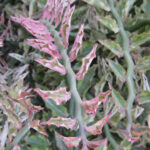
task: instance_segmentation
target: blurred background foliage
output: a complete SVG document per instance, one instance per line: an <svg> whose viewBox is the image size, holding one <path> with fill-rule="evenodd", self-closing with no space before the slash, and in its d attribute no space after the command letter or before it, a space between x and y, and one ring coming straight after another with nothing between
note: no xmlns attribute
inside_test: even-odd
<svg viewBox="0 0 150 150"><path fill-rule="evenodd" d="M0 70L0 92L6 91L4 84L10 87L19 80L15 78L17 71L20 76L25 72L22 71L28 72L20 88L24 89L27 85L30 88L40 87L44 89L54 90L61 85L67 85L66 80L59 74L51 70L49 70L34 62L34 58L48 57L46 54L42 53L26 44L25 39L32 37L25 29L18 24L10 21L10 16L18 16L31 17L34 19L40 19L43 8L47 0L0 0L0 14L4 13L4 23L0 23L0 35L3 35L4 42L4 46L0 48L0 61L1 65ZM149 88L150 80L150 4L150 0L114 0L115 6L122 18L126 30L130 40L131 55L135 63L135 70L134 77L136 94L137 93L132 112L133 111L134 123L150 127L150 86ZM108 90L110 87L114 87L114 93L117 95L115 100L109 99L105 106L100 106L99 111L102 116L107 111L104 109L113 107L108 104L112 101L113 105L120 105L117 107L121 107L120 103L123 101L123 106L126 102L127 94L127 87L124 83L124 76L125 72L119 68L118 64L126 70L127 66L125 61L120 54L118 58L115 53L119 45L111 44L106 41L100 44L97 50L97 57L93 62L88 72L83 80L78 82L78 90L81 95L82 99L90 99L97 95L100 92ZM72 23L70 35L70 48L74 41L76 35L81 24L85 23L85 32L82 49L80 51L77 60L72 65L75 72L77 72L81 64L82 57L89 53L94 43L98 42L100 40L110 40L122 45L120 34L116 34L107 27L101 20L105 17L112 17L110 12L106 11L98 6L98 1L95 0L95 3L89 3L88 0L77 0L74 2L76 8L72 18ZM117 142L123 150L150 150L150 135L145 133L137 143L132 144L123 138L119 132L118 128L125 128L126 119L122 113L123 112L118 112L111 120L109 127L112 134ZM53 150L58 149L57 144L59 141L56 142L54 132L57 128L53 127L49 128L47 126L46 130L50 136L47 137L43 136L31 129L21 141L19 144L22 150ZM37 95L32 98L32 104L44 107L44 109L35 115L35 118L42 121L48 120L51 116L60 115L60 111L64 113L68 113L72 116L74 116L74 111L69 103L67 103L67 107L61 106L59 107L52 103L45 106L42 99ZM6 118L3 112L1 110L0 119L0 130L3 130ZM64 133L71 136L74 133L60 128L60 132ZM109 144L108 150L113 150L112 145ZM106 133L104 132L99 137L106 137ZM24 71L19 70L20 67L24 67ZM87 115L84 119L90 119ZM121 95L123 100L119 100ZM62 147L59 149L68 149ZM119 93L115 93L116 89ZM94 139L91 135L90 139ZM53 107L57 108L52 110ZM128 7L126 5L128 1ZM98 115L96 119L99 119ZM118 69L121 70L119 73ZM136 114L138 110L138 115Z"/></svg>

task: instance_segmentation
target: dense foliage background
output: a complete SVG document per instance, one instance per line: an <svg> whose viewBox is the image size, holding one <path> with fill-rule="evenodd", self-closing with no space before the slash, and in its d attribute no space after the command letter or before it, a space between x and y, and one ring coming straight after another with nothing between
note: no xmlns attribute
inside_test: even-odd
<svg viewBox="0 0 150 150"><path fill-rule="evenodd" d="M83 80L77 81L77 87L81 97L83 100L87 99L89 100L97 96L99 92L104 92L112 88L112 94L107 98L107 102L100 105L97 111L95 118L83 111L83 117L86 123L90 125L102 118L112 110L115 114L105 126L101 134L96 136L87 134L88 140L96 140L108 138L108 150L116 150L115 148L123 150L150 150L150 91L150 33L150 0L113 0L116 9L122 19L123 25L129 38L130 54L134 63L134 72L133 76L135 96L133 106L131 109L131 115L133 119L133 130L138 129L134 135L134 131L131 137L122 133L120 129L126 129L127 123L127 117L125 111L128 97L129 89L127 81L127 72L129 65L124 56L123 45L123 41L117 21L110 9L108 0L102 0L105 5L101 6L101 0L76 0L71 6L75 5L75 10L72 17L68 51L73 44L81 24L84 24L84 36L81 48L75 61L71 64L74 72L78 72L83 58L90 52L95 43L99 44L96 52L96 56ZM0 23L0 81L0 119L1 149L8 149L14 138L19 133L19 129L14 128L14 124L18 126L18 118L28 121L28 113L32 113L33 108L29 108L29 105L34 107L34 120L47 121L50 117L63 116L68 116L74 119L75 113L74 102L69 102L58 106L52 101L48 104L44 103L41 97L32 90L38 87L45 90L54 90L58 87L63 86L69 87L65 77L54 71L46 68L34 61L35 58L50 58L47 54L41 52L37 49L30 46L26 43L26 38L32 38L33 36L19 24L13 22L10 18L11 16L20 17L18 16L29 17L38 21L41 18L42 12L47 0L0 0L0 12L1 16ZM39 133L44 133L43 129L36 129L40 132L36 132L35 126L20 139L18 144L22 150L32 150L81 149L81 145L77 148L67 148L60 139L55 138L55 131L66 136L74 136L80 133L72 131L62 128L58 128L54 126L44 126L48 136ZM7 100L15 100L16 96L28 97L29 101L27 109L21 108L17 111L17 117L13 112L12 103L7 104ZM134 137L140 137L140 139L134 142ZM24 110L24 114L20 114L19 110ZM104 147L100 147L96 149L104 149ZM26 125L24 121L22 128ZM58 25L57 30L61 27Z"/></svg>

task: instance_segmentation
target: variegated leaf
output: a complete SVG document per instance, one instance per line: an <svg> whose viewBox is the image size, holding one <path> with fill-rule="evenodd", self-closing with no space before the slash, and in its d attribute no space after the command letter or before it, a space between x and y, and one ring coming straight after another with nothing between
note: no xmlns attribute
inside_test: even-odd
<svg viewBox="0 0 150 150"><path fill-rule="evenodd" d="M48 54L54 57L55 58L61 58L61 57L57 50L57 46L56 46L50 41L45 40L41 39L27 39L26 42L30 45L34 47L39 49L39 50Z"/></svg>
<svg viewBox="0 0 150 150"><path fill-rule="evenodd" d="M48 91L42 90L38 88L34 89L34 91L35 91L41 96L43 100L50 99L51 99L58 105L59 105L63 102L67 102L71 97L71 93L69 91L68 93L65 87L60 87L60 88L54 91Z"/></svg>
<svg viewBox="0 0 150 150"><path fill-rule="evenodd" d="M87 144L89 148L94 149L99 147L100 148L102 146L106 147L107 150L107 139L102 139L104 140L94 141L88 141L87 139ZM104 150L104 149L103 148L103 150Z"/></svg>
<svg viewBox="0 0 150 150"><path fill-rule="evenodd" d="M51 37L49 32L48 32L46 28L40 21L34 20L30 18L18 17L19 18L15 17L11 17L11 20L20 24L29 32L36 37L40 39L51 41L55 40Z"/></svg>
<svg viewBox="0 0 150 150"><path fill-rule="evenodd" d="M112 113L110 113L110 114L106 116L102 119L98 121L98 122L93 125L89 126L85 126L86 131L92 134L93 135L98 135L102 133L102 129L105 124L110 120Z"/></svg>
<svg viewBox="0 0 150 150"><path fill-rule="evenodd" d="M71 62L75 60L77 56L79 49L81 49L82 45L82 41L84 34L84 25L82 24L78 33L76 37L75 41L69 54L70 54L70 60Z"/></svg>
<svg viewBox="0 0 150 150"><path fill-rule="evenodd" d="M96 56L95 52L96 54L96 49L98 45L99 44L95 44L92 50L88 55L83 58L82 59L82 65L80 69L80 70L76 75L77 80L82 80L84 77L86 73L87 73L91 63Z"/></svg>
<svg viewBox="0 0 150 150"><path fill-rule="evenodd" d="M36 131L46 136L48 136L48 134L45 130L43 126L40 124L40 120L34 120L33 122L32 120L31 127L32 128L36 130Z"/></svg>
<svg viewBox="0 0 150 150"><path fill-rule="evenodd" d="M119 32L119 28L115 20L113 19L109 16L103 17L104 16L100 16L98 17L97 18L98 22L99 21L110 30L114 32L114 33L118 33Z"/></svg>
<svg viewBox="0 0 150 150"><path fill-rule="evenodd" d="M73 13L75 8L74 5L71 9L70 6L70 4L69 4L66 10L63 18L62 23L60 30L61 36L62 36L62 40L66 48L67 46L68 48L69 42L69 37L71 22L72 15Z"/></svg>
<svg viewBox="0 0 150 150"><path fill-rule="evenodd" d="M82 105L84 109L85 109L88 114L94 114L95 115L97 110L99 106L102 102L106 102L107 97L111 92L113 90L108 90L107 92L99 93L98 96L91 100L88 100L82 101Z"/></svg>
<svg viewBox="0 0 150 150"><path fill-rule="evenodd" d="M57 133L55 133L57 137L61 139L67 147L72 148L73 147L77 147L79 144L81 140L81 137L65 137Z"/></svg>
<svg viewBox="0 0 150 150"><path fill-rule="evenodd" d="M67 74L66 73L65 67L61 64L60 65L59 61L55 58L51 60L43 59L35 59L35 61L39 63L45 67L49 68L50 69L58 72L62 74L63 75Z"/></svg>
<svg viewBox="0 0 150 150"><path fill-rule="evenodd" d="M99 0L101 1L97 0L82 0L89 4L97 8L99 8L103 9L107 11L111 11L110 10L109 6L106 0Z"/></svg>
<svg viewBox="0 0 150 150"><path fill-rule="evenodd" d="M110 50L112 50L110 51L119 57L122 57L123 56L123 52L122 49L119 44L113 41L107 40L99 40L100 43Z"/></svg>
<svg viewBox="0 0 150 150"><path fill-rule="evenodd" d="M76 119L66 118L60 117L56 117L58 118L52 118L49 120L41 123L42 125L46 125L51 126L49 125L54 125L58 127L64 127L68 129L73 130L73 129L76 125Z"/></svg>

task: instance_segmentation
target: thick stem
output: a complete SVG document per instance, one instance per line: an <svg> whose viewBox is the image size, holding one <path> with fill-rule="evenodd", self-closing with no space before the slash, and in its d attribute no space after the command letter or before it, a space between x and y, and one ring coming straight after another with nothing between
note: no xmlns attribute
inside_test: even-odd
<svg viewBox="0 0 150 150"><path fill-rule="evenodd" d="M111 11L117 22L120 30L120 32L122 39L123 45L124 57L126 61L127 65L127 73L126 77L127 81L128 90L127 107L126 106L127 116L127 121L128 119L127 126L127 130L129 131L131 130L132 122L132 115L131 111L133 104L135 96L135 91L133 78L134 70L134 64L132 58L130 54L129 39L127 34L124 28L124 26L122 22L122 20L114 6L113 0L108 0L111 10Z"/></svg>
<svg viewBox="0 0 150 150"><path fill-rule="evenodd" d="M87 149L86 142L86 133L84 127L84 122L82 118L82 112L81 101L82 101L78 91L77 90L76 79L75 74L72 69L69 57L68 57L66 48L64 46L64 44L63 44L58 32L55 30L53 26L49 25L47 26L50 28L50 32L54 35L55 41L56 42L58 47L59 47L60 51L64 64L67 74L67 78L71 93L72 97L75 102L76 117L78 121L79 125L79 128L82 139L83 144Z"/></svg>

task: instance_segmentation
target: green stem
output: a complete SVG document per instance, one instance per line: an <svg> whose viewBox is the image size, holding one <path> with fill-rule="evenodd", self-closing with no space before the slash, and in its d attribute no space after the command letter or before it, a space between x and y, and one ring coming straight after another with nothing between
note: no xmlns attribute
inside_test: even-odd
<svg viewBox="0 0 150 150"><path fill-rule="evenodd" d="M120 150L119 146L115 140L110 132L108 124L107 123L104 127L105 133L111 145L113 146L114 150Z"/></svg>
<svg viewBox="0 0 150 150"><path fill-rule="evenodd" d="M26 124L17 134L17 135L13 141L13 143L7 147L6 146L6 150L11 150L12 149L14 145L18 144L24 136L30 129L31 127L31 123L33 119L34 115L34 113L32 114L31 115Z"/></svg>
<svg viewBox="0 0 150 150"><path fill-rule="evenodd" d="M113 0L108 0L111 10L111 11L117 22L120 30L121 38L122 36L123 45L124 57L126 61L127 65L127 73L126 77L128 89L127 108L126 106L127 116L127 130L129 131L131 130L132 122L132 115L131 111L133 104L135 96L134 83L133 79L134 69L134 63L130 54L130 52L129 39L127 34L124 28L124 26L122 22L122 20L114 6Z"/></svg>
<svg viewBox="0 0 150 150"><path fill-rule="evenodd" d="M82 101L78 91L77 90L76 79L75 74L72 69L69 57L68 58L66 47L65 49L63 42L62 44L62 40L59 35L59 34L52 25L47 25L49 28L51 33L54 35L55 41L60 50L60 51L64 64L67 74L67 78L71 93L72 97L75 102L76 117L78 121L79 125L79 128L82 139L83 145L85 145L87 149L86 138L86 133L84 127L84 122L82 118L82 112L81 101Z"/></svg>

